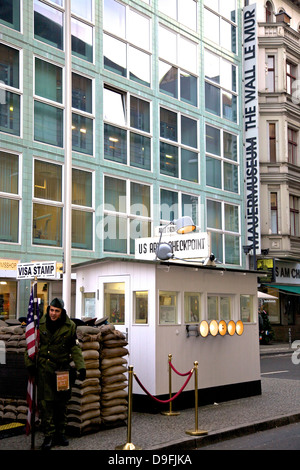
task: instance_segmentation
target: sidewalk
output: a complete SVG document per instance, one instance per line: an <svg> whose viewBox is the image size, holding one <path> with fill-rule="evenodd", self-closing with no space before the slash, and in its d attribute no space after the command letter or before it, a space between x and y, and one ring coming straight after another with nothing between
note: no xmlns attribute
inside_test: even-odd
<svg viewBox="0 0 300 470"><path fill-rule="evenodd" d="M191 436L186 433L187 430L195 430L195 410L192 403L190 409L182 410L178 416L165 416L161 414L152 414L133 412L131 424L131 444L144 450L166 452L176 452L198 448L216 441L298 421L300 421L300 381L261 376L262 395L204 406L200 406L198 412L198 430L203 430L208 433L203 436ZM127 425L79 437L71 437L69 447L55 447L51 450L102 450L115 451L117 447L125 445L127 441ZM0 450L30 450L31 438L23 435L0 439ZM293 352L287 344L274 344L261 347L261 355L281 353L285 354ZM35 443L37 449L42 444L42 436L37 432Z"/></svg>

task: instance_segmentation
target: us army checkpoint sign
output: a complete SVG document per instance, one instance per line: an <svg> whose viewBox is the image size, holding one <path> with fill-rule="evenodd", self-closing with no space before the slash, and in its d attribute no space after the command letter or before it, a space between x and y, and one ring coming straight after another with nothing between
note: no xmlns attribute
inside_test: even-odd
<svg viewBox="0 0 300 470"><path fill-rule="evenodd" d="M17 279L34 279L35 277L39 279L47 278L48 279L53 279L57 277L56 268L56 261L46 261L44 262L20 263L17 266Z"/></svg>

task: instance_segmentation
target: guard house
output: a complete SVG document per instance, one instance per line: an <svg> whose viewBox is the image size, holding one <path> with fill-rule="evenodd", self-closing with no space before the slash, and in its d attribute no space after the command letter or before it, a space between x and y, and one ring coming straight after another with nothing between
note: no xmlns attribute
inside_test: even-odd
<svg viewBox="0 0 300 470"><path fill-rule="evenodd" d="M128 337L129 362L141 383L150 394L163 400L169 397L169 370L168 355L172 354L172 364L181 374L193 369L194 362L198 360L198 378L199 404L261 394L258 323L257 318L257 272L226 268L214 264L210 259L208 263L185 262L174 259L163 261L153 260L106 258L74 265L72 269L76 276L76 316L106 318ZM193 407L194 383L192 378L172 406ZM149 399L138 383L133 380L134 408L150 408ZM186 379L176 374L172 374L172 393L178 393Z"/></svg>

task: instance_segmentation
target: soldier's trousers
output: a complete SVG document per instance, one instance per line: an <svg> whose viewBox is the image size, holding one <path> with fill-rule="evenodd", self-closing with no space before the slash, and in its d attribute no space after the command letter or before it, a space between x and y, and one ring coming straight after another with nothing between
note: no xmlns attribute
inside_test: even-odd
<svg viewBox="0 0 300 470"><path fill-rule="evenodd" d="M67 400L53 401L41 400L39 409L41 414L42 428L45 437L53 437L55 433L57 435L62 435L65 433L65 429L67 420L66 414L67 406Z"/></svg>

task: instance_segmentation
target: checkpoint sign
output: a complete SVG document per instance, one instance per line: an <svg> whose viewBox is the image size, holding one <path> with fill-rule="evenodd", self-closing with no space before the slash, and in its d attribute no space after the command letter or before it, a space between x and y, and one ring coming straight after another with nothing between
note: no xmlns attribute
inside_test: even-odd
<svg viewBox="0 0 300 470"><path fill-rule="evenodd" d="M57 279L56 266L56 261L45 261L43 262L21 263L17 264L17 279L34 279L35 277L39 279Z"/></svg>

